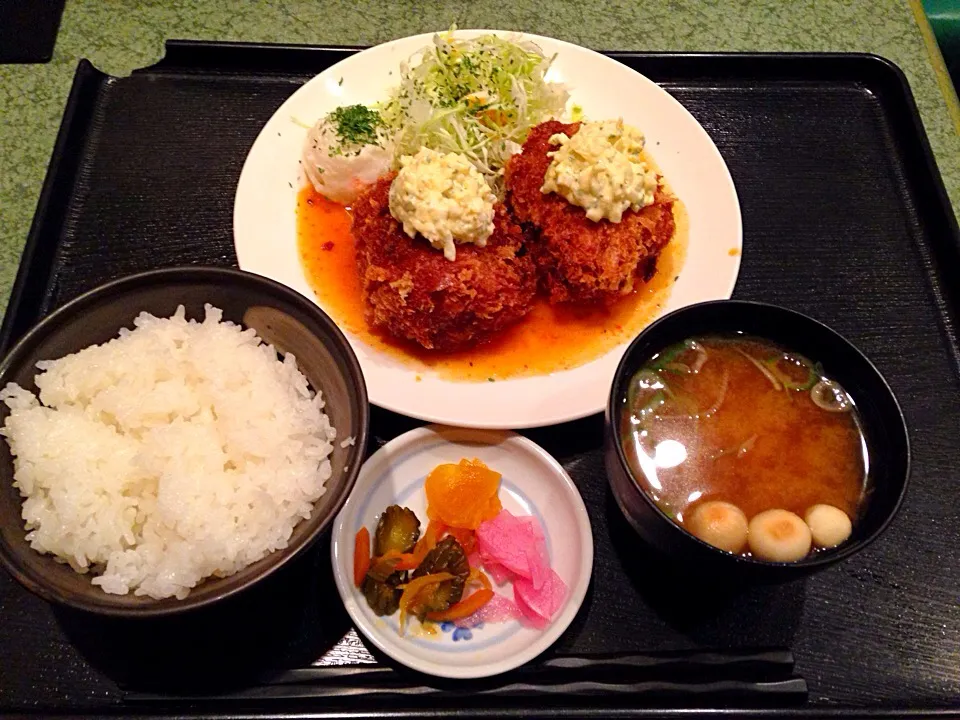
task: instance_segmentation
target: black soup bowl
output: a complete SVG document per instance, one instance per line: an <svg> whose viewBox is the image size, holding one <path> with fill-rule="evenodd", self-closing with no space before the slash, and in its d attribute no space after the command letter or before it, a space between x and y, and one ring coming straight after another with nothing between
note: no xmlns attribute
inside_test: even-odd
<svg viewBox="0 0 960 720"><path fill-rule="evenodd" d="M735 575L754 582L780 582L798 578L849 557L877 539L894 517L905 493L910 471L909 434L899 405L891 389L873 364L851 342L821 323L801 313L763 303L739 301L715 301L684 307L654 322L631 343L617 368L607 406L605 421L605 464L613 495L630 524L643 539L678 563L678 567L693 568L709 576ZM854 524L852 536L835 549L818 551L797 562L770 562L725 552L693 536L665 514L635 480L621 442L621 424L626 408L627 386L633 376L656 352L691 337L736 334L767 340L822 364L826 376L837 381L852 399L859 414L867 446L869 495L864 510Z"/></svg>
<svg viewBox="0 0 960 720"><path fill-rule="evenodd" d="M227 577L210 577L198 584L185 599L156 600L142 596L108 594L91 583L91 574L80 574L29 547L21 514L23 499L14 484L13 462L7 441L0 439L0 560L9 572L28 589L51 601L96 614L125 617L157 617L210 605L247 588L267 577L309 546L328 528L356 481L363 460L368 433L369 411L365 382L357 360L345 336L316 304L294 291L267 278L237 270L208 267L189 267L152 271L109 282L73 300L46 317L18 341L0 365L0 388L12 381L35 393L36 361L58 358L116 337L122 327L132 328L134 320L143 310L157 317L169 317L183 304L188 319L203 320L207 303L223 310L223 319L256 330L258 336L282 353L293 352L299 368L315 391L321 388L325 402L324 411L338 432L330 458L332 473L309 518L298 522L286 546ZM0 402L0 426L5 422L10 409ZM340 445L344 438L354 438L353 445Z"/></svg>

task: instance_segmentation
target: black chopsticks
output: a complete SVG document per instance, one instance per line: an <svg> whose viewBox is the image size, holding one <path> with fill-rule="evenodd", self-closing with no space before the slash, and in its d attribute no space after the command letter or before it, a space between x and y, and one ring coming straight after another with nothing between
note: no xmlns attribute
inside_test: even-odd
<svg viewBox="0 0 960 720"><path fill-rule="evenodd" d="M794 674L794 658L790 651L783 649L747 651L685 651L665 653L621 653L597 655L555 655L502 676L480 680L444 680L376 664L316 666L285 671L248 688L213 694L129 692L124 697L127 702L199 702L292 700L318 698L366 698L373 702L394 697L419 697L433 699L535 697L541 699L588 696L611 699L640 698L670 702L702 704L710 702L749 705L794 704L805 701L807 694L806 680Z"/></svg>

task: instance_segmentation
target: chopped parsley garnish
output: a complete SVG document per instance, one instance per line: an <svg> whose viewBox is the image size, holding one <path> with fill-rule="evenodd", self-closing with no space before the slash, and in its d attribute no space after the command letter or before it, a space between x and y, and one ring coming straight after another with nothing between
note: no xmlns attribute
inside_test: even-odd
<svg viewBox="0 0 960 720"><path fill-rule="evenodd" d="M330 114L329 119L335 129L338 138L342 146L359 146L379 143L377 128L383 123L378 112L359 104L357 105L339 107Z"/></svg>

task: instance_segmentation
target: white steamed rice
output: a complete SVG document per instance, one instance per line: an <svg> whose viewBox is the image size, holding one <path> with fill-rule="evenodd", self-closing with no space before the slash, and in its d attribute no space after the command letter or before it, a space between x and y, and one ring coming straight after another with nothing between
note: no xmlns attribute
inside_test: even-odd
<svg viewBox="0 0 960 720"><path fill-rule="evenodd" d="M274 348L261 342L254 330L221 321L223 312L207 304L204 322L186 321L183 306L168 320L142 313L120 337L57 360L37 363L39 398L11 382L0 393L11 412L2 429L15 457L15 485L25 498L22 514L33 550L54 555L80 572L103 572L91 581L109 593L183 598L207 576L227 576L287 545L296 524L309 516L331 473L329 458L336 433L324 412L321 392L312 393L292 354L279 361Z"/></svg>

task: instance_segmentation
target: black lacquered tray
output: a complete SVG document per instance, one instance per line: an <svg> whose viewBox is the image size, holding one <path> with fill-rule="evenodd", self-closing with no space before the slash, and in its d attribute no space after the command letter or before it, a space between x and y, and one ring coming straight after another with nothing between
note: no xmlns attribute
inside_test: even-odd
<svg viewBox="0 0 960 720"><path fill-rule="evenodd" d="M877 57L860 55L613 54L660 84L679 99L710 133L731 169L744 212L744 257L735 297L773 302L808 313L853 339L885 375L902 403L913 441L913 473L904 506L885 536L853 559L801 582L773 587L716 587L677 572L643 547L627 526L608 491L601 455L602 418L524 432L560 459L579 487L594 523L596 554L592 586L577 619L547 655L789 647L810 690L807 703L744 710L755 715L901 716L912 710L953 715L960 703L960 391L956 318L960 285L958 230L905 79L896 67ZM105 280L145 269L184 264L236 265L232 241L233 195L245 155L264 122L307 79L353 51L346 49L170 42L163 62L122 79L109 77L81 61L0 337L5 349L50 310ZM659 716L729 712L737 701L650 695L571 697L548 702L533 694L503 700L475 698L469 685L459 697L380 700L360 691L331 698L247 696L241 700L202 700L202 696L244 693L275 672L317 665L389 661L370 654L351 629L332 582L328 542L323 541L292 566L216 610L173 620L141 622L106 620L52 608L0 574L0 710L50 713L219 714L572 716L641 713ZM419 422L375 409L371 450ZM400 674L400 683L426 681Z"/></svg>

